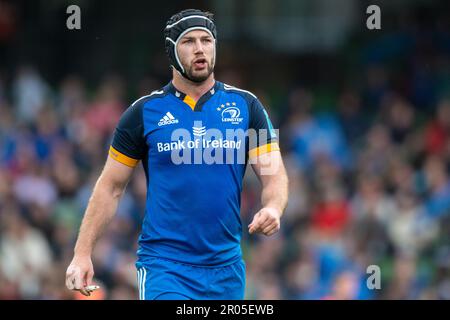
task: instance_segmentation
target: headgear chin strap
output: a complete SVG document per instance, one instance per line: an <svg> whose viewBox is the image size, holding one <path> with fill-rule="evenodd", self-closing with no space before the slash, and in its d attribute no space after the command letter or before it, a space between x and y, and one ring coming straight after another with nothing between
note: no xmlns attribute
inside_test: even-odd
<svg viewBox="0 0 450 320"><path fill-rule="evenodd" d="M176 47L180 39L187 33L193 30L203 30L209 33L217 43L217 36L216 27L213 21L202 11L194 9L187 9L171 17L166 26L164 31L165 35L165 48L171 64L181 75L190 80L196 82L187 75L186 71L182 65L177 53Z"/></svg>

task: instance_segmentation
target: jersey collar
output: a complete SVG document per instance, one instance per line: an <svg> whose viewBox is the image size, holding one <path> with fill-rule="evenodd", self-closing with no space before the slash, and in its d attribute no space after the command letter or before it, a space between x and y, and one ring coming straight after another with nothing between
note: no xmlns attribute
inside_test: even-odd
<svg viewBox="0 0 450 320"><path fill-rule="evenodd" d="M195 103L191 97L180 91L175 87L171 81L164 87L164 91L173 94L177 98L183 102L189 105L194 112L202 111L203 106L221 87L222 83L216 80L215 81L214 86L209 90Z"/></svg>

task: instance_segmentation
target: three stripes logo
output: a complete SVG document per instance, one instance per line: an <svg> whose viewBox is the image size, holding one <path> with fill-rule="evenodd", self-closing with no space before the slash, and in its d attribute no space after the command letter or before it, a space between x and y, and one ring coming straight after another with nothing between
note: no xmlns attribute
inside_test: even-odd
<svg viewBox="0 0 450 320"><path fill-rule="evenodd" d="M199 136L197 137L204 136L206 133L206 127L204 126L202 127L191 127L193 128L193 132L194 136Z"/></svg>
<svg viewBox="0 0 450 320"><path fill-rule="evenodd" d="M167 125L171 124L175 124L179 122L170 112L167 112L162 119L161 118L159 122L158 125L159 126Z"/></svg>

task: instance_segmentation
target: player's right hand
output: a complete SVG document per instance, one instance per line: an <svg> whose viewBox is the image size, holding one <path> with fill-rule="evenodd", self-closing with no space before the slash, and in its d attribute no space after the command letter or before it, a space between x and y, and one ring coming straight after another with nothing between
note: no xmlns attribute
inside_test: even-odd
<svg viewBox="0 0 450 320"><path fill-rule="evenodd" d="M70 290L76 290L86 296L90 296L91 292L92 291L86 290L86 287L92 284L92 280L94 275L94 271L92 262L90 257L79 257L75 256L67 269L66 274L66 287Z"/></svg>

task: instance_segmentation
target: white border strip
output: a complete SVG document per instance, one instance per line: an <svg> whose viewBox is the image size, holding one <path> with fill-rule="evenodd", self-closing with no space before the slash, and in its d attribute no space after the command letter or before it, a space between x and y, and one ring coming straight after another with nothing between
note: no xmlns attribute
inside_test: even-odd
<svg viewBox="0 0 450 320"><path fill-rule="evenodd" d="M146 270L144 266L143 268L143 272L144 272L143 276L142 287L142 300L145 300L145 290L146 274Z"/></svg>
<svg viewBox="0 0 450 320"><path fill-rule="evenodd" d="M224 85L224 89L227 90L235 90L247 93L254 97L255 98L257 98L254 94L249 91L241 89L239 89L235 87L225 84Z"/></svg>
<svg viewBox="0 0 450 320"><path fill-rule="evenodd" d="M210 19L204 16L194 15L190 16L185 17L170 25L166 26L166 29L170 29L171 28L179 23L188 19L195 18L199 18L207 20L211 22L212 23L213 23Z"/></svg>
<svg viewBox="0 0 450 320"><path fill-rule="evenodd" d="M143 99L151 96L155 94L161 94L165 92L162 90L160 91L154 91L148 95L144 96L143 96L135 101L136 102L133 102L131 106L133 106L138 102Z"/></svg>
<svg viewBox="0 0 450 320"><path fill-rule="evenodd" d="M138 286L139 300L141 300L141 273L140 271L142 270L138 269L137 272Z"/></svg>

